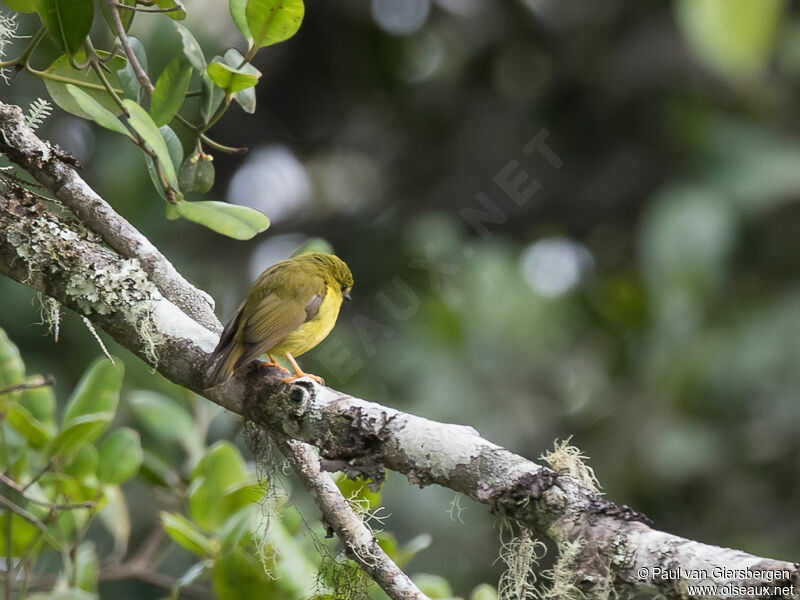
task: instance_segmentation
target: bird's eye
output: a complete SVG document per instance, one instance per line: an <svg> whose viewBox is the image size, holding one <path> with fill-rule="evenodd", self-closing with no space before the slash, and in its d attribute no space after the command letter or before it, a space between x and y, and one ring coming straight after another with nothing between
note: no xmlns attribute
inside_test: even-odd
<svg viewBox="0 0 800 600"><path fill-rule="evenodd" d="M342 283L341 286L341 291L344 292L347 288L348 286L346 284Z"/></svg>

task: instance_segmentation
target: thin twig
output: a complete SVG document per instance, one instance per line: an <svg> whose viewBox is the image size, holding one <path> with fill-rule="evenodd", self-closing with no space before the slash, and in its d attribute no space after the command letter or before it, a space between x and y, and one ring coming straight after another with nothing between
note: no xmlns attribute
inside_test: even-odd
<svg viewBox="0 0 800 600"><path fill-rule="evenodd" d="M308 445L298 441L276 436L278 446L322 513L324 520L336 533L344 545L348 556L383 589L390 598L409 600L427 600L428 598L404 572L399 568L379 545L374 535L353 510L329 474L321 470L319 458L314 450Z"/></svg>
<svg viewBox="0 0 800 600"><path fill-rule="evenodd" d="M36 499L29 496L25 493L26 488L0 471L0 481L1 481L19 493L22 498L29 502L43 506L55 510L71 510L92 508L97 505L97 501L88 501L77 503L64 503L66 504L53 503L43 500Z"/></svg>
<svg viewBox="0 0 800 600"><path fill-rule="evenodd" d="M140 85L144 87L148 94L152 94L154 87L146 72L144 70L131 46L126 34L118 9L121 5L113 0L106 0L106 3L111 13L116 31L124 52L128 59Z"/></svg>
<svg viewBox="0 0 800 600"><path fill-rule="evenodd" d="M19 383L4 388L0 388L0 395L23 389L34 389L53 385L54 381L50 376L44 377L39 375L37 379Z"/></svg>
<svg viewBox="0 0 800 600"><path fill-rule="evenodd" d="M165 8L143 8L136 6L131 5L127 5L120 3L112 1L109 6L119 9L120 8L138 12L151 13L164 13L175 12L184 10L177 6Z"/></svg>
<svg viewBox="0 0 800 600"><path fill-rule="evenodd" d="M39 480L42 476L48 472L55 462L56 458L52 456L47 463L28 483L23 486L22 491L26 491Z"/></svg>

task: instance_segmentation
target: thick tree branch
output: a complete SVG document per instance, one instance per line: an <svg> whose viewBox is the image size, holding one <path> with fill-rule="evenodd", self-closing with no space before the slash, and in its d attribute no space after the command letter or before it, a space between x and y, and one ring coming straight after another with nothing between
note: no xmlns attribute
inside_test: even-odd
<svg viewBox="0 0 800 600"><path fill-rule="evenodd" d="M187 283L149 241L121 217L76 174L63 154L56 153L26 126L20 109L0 103L0 148L35 176L56 173L54 193L60 190L65 201L92 230L88 230L79 222L66 222L50 212L19 187L10 187L0 199L1 244L7 252L0 251L0 272L53 297L82 315L91 318L125 346L185 387L203 392L205 354L215 347L221 326L211 308L214 303L201 301L205 295ZM346 501L327 473L319 473L318 459L311 448L299 442L284 442L281 447L327 521L345 545L351 558L380 585L392 600L428 600L414 583L393 563ZM93 230L97 222L111 248L142 249L150 259L150 271L133 255L125 259L103 246ZM222 396L216 402L235 412L242 413L241 399L231 396ZM9 139L23 144L28 151L13 147ZM85 211L82 202L92 205L95 211ZM170 300L182 301L180 309ZM60 185L62 179L70 180L68 185ZM370 555L359 551L372 548ZM79 192L63 192L68 187ZM196 320L187 314L203 316Z"/></svg>
<svg viewBox="0 0 800 600"><path fill-rule="evenodd" d="M52 191L55 197L71 210L93 231L98 234L123 257L138 260L142 268L166 297L172 299L178 307L204 326L214 331L222 330L213 310L213 299L187 282L174 267L148 239L109 206L76 172L77 163L56 146L52 146L41 140L25 125L23 113L19 108L0 102L0 153L6 154L12 161L25 169L40 183Z"/></svg>
<svg viewBox="0 0 800 600"><path fill-rule="evenodd" d="M158 355L158 369L164 376L281 435L318 446L322 457L346 461L351 469L380 479L383 467L405 474L411 482L422 486L435 483L469 496L562 545L568 542L580 542L581 554L575 564L576 584L589 596L599 596L610 581L618 592L649 590L670 598L684 598L690 584L718 586L716 591L706 591L705 597L743 598L742 587L761 585L782 587L771 598L797 598L800 587L799 564L754 556L740 551L711 546L652 529L645 518L629 508L608 501L573 478L545 468L485 440L473 428L439 423L349 396L302 379L286 387L278 373L255 363L222 387L205 390L207 353L213 348L218 337L166 299L144 271L127 259L104 247L97 238L76 224L63 221L17 191L0 196L0 272L51 296L101 326L121 344L146 359ZM302 478L305 469L313 480L317 464L297 465Z"/></svg>

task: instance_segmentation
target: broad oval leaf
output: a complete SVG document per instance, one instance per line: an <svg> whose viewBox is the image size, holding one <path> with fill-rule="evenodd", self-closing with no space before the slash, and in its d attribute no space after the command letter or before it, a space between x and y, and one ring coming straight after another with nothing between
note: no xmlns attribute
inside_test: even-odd
<svg viewBox="0 0 800 600"><path fill-rule="evenodd" d="M124 99L123 104L129 114L129 123L133 128L144 140L149 147L156 155L163 171L169 182L174 188L177 188L177 177L167 145L159 129L145 110L135 102L129 99Z"/></svg>
<svg viewBox="0 0 800 600"><path fill-rule="evenodd" d="M186 17L186 10L182 0L156 0L157 7L164 9L175 9L167 11L166 13L169 17L175 20L184 20Z"/></svg>
<svg viewBox="0 0 800 600"><path fill-rule="evenodd" d="M285 40L293 36L298 30L303 20L305 8L302 0L248 0L245 11L248 29L253 39L253 44L257 47L265 47Z"/></svg>
<svg viewBox="0 0 800 600"><path fill-rule="evenodd" d="M31 446L38 449L46 445L52 438L54 434L53 427L36 419L26 408L18 403L14 403L9 408L6 414L6 422L26 439Z"/></svg>
<svg viewBox="0 0 800 600"><path fill-rule="evenodd" d="M78 547L74 555L73 570L74 585L79 589L87 592L96 593L98 580L99 568L99 563L97 554L93 542L84 541Z"/></svg>
<svg viewBox="0 0 800 600"><path fill-rule="evenodd" d="M240 70L256 76L260 78L261 72L249 63L243 63L244 58L238 50L232 48L227 50L223 58L224 62L231 67L237 68L242 65ZM256 95L254 87L250 87L234 93L234 99L246 113L253 114L256 108Z"/></svg>
<svg viewBox="0 0 800 600"><path fill-rule="evenodd" d="M129 30L136 12L135 10L126 9L122 8L118 8L118 13L125 32ZM105 0L100 0L99 4L105 21L111 31L116 32L116 26L110 8ZM127 6L136 6L136 0L115 0L120 4Z"/></svg>
<svg viewBox="0 0 800 600"><path fill-rule="evenodd" d="M92 443L82 443L76 450L72 458L64 467L64 473L73 477L79 480L83 480L89 477L93 477L96 475L99 458L98 452Z"/></svg>
<svg viewBox="0 0 800 600"><path fill-rule="evenodd" d="M196 151L186 159L180 169L179 176L179 182L181 190L185 192L205 193L210 190L213 185L215 174L211 156L199 151Z"/></svg>
<svg viewBox="0 0 800 600"><path fill-rule="evenodd" d="M56 401L54 393L50 386L42 386L24 390L19 400L19 404L27 409L35 418L44 423L49 424L54 423Z"/></svg>
<svg viewBox="0 0 800 600"><path fill-rule="evenodd" d="M219 107L224 100L225 92L214 83L206 71L202 77L200 104L200 112L205 124L208 123ZM216 57L215 60L222 60L222 57Z"/></svg>
<svg viewBox="0 0 800 600"><path fill-rule="evenodd" d="M129 540L131 527L130 514L126 502L124 494L119 486L113 485L111 486L104 486L103 490L105 502L100 511L99 516L104 526L113 537L115 548L121 548L124 555L124 550L127 546Z"/></svg>
<svg viewBox="0 0 800 600"><path fill-rule="evenodd" d="M92 70L77 70L71 67L67 55L62 55L53 62L45 71L43 79L48 92L53 100L59 107L68 112L87 119L92 119L86 112L82 110L71 94L67 91L66 84L72 83L86 92L104 107L117 116L121 111L96 75ZM117 72L125 67L126 61L123 57L117 56L107 63L110 69L105 75L111 85L117 93L122 94L121 84ZM75 58L78 62L85 60L85 53L81 50L75 54ZM97 54L105 59L109 56L107 52L96 50Z"/></svg>
<svg viewBox="0 0 800 600"><path fill-rule="evenodd" d="M151 98L150 115L157 126L165 125L170 122L180 108L184 101L188 90L192 72L192 64L182 55L177 55L165 68L158 78Z"/></svg>
<svg viewBox="0 0 800 600"><path fill-rule="evenodd" d="M100 457L97 469L97 477L102 483L120 484L136 475L143 461L143 452L138 432L128 428L120 428L111 433L102 443L99 450Z"/></svg>
<svg viewBox="0 0 800 600"><path fill-rule="evenodd" d="M2 328L0 328L0 388L4 388L23 383L25 378L25 368L21 356L17 347L10 339ZM18 390L4 394L0 394L0 408L17 399L21 396L22 392Z"/></svg>
<svg viewBox="0 0 800 600"><path fill-rule="evenodd" d="M202 201L200 202L182 202L175 205L178 212L183 218L205 226L212 230L232 238L240 240L247 240L264 231L269 227L270 222L268 217L262 213L252 208L216 201Z"/></svg>
<svg viewBox="0 0 800 600"><path fill-rule="evenodd" d="M58 47L68 53L74 55L83 44L91 28L94 12L94 0L39 0L37 11L45 28Z"/></svg>
<svg viewBox="0 0 800 600"><path fill-rule="evenodd" d="M66 406L63 421L63 428L66 429L83 416L88 414L109 413L113 416L117 409L124 371L121 360L113 364L104 358L97 358L84 373Z"/></svg>
<svg viewBox="0 0 800 600"><path fill-rule="evenodd" d="M231 94L238 92L256 85L260 76L260 72L256 75L243 69L238 69L219 62L211 62L207 68L207 73L215 84L220 88Z"/></svg>
<svg viewBox="0 0 800 600"><path fill-rule="evenodd" d="M249 47L252 45L253 39L248 27L246 13L247 0L229 0L229 8L232 19L239 30L247 42Z"/></svg>
<svg viewBox="0 0 800 600"><path fill-rule="evenodd" d="M189 61L194 68L200 72L204 71L206 67L206 61L201 48L194 36L186 27L175 21L174 25L181 38L183 54Z"/></svg>
<svg viewBox="0 0 800 600"><path fill-rule="evenodd" d="M130 63L126 62L125 66L116 73L120 81L120 84L125 98L130 98L137 102L141 99L141 85ZM130 36L128 38L129 44L140 65L146 74L148 70L148 63L146 51L141 42L136 37Z"/></svg>
<svg viewBox="0 0 800 600"><path fill-rule="evenodd" d="M164 125L158 128L166 144L169 155L173 166L176 172L178 171L183 161L183 146L177 135L171 127L167 125Z"/></svg>
<svg viewBox="0 0 800 600"><path fill-rule="evenodd" d="M174 541L187 550L199 556L206 557L215 555L219 549L219 545L216 541L209 538L203 534L197 526L181 514L162 511L160 514L163 527L168 536Z"/></svg>
<svg viewBox="0 0 800 600"><path fill-rule="evenodd" d="M202 440L200 440L191 415L180 405L175 401L155 392L147 391L136 391L131 394L128 401L136 417L142 422L149 433L160 439L179 442L191 456L200 452L202 448Z"/></svg>
<svg viewBox="0 0 800 600"><path fill-rule="evenodd" d="M51 456L59 455L63 457L72 457L82 444L96 440L112 421L114 416L114 412L103 412L101 413L85 414L75 419L56 436L49 446L47 454Z"/></svg>
<svg viewBox="0 0 800 600"><path fill-rule="evenodd" d="M212 577L213 591L220 600L259 600L276 596L276 579L268 576L259 560L241 548L236 548L220 555L215 562ZM306 594L297 593L288 595L301 597Z"/></svg>
<svg viewBox="0 0 800 600"><path fill-rule="evenodd" d="M84 112L93 120L102 127L129 137L131 139L135 139L131 133L119 119L91 96L87 93L72 84L67 84L66 88Z"/></svg>

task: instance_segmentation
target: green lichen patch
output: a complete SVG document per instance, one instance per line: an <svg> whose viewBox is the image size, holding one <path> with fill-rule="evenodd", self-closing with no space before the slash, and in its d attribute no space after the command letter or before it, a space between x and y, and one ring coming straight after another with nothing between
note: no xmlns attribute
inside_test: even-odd
<svg viewBox="0 0 800 600"><path fill-rule="evenodd" d="M22 261L28 270L27 282L41 282L44 288L64 289L63 301L83 315L90 318L94 315L114 315L133 325L138 333L144 354L151 364L158 364L157 347L163 342L150 317L154 300L160 299L160 294L135 257L123 259L102 244L102 240L75 219L63 219L50 212L25 189L17 188L9 192L1 209L12 216L0 233L14 249L17 259Z"/></svg>

